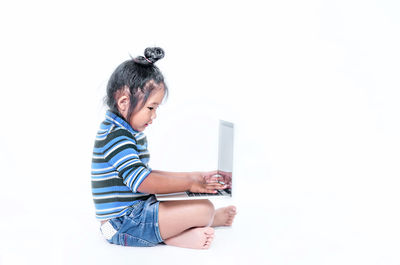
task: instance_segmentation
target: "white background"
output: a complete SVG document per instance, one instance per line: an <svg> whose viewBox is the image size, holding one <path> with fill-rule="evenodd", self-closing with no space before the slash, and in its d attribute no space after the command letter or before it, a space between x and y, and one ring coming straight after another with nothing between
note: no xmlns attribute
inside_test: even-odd
<svg viewBox="0 0 400 265"><path fill-rule="evenodd" d="M232 264L400 264L399 162L400 156L400 78L400 6L398 1L326 1L248 1L4 1L0 2L0 87L1 91L0 170L0 264L114 264L186 262L216 264L228 260ZM102 102L108 78L117 65L132 56L141 55L147 46L161 46L167 54L157 65L163 70L171 95L160 109L156 122L146 131L152 156L150 166L155 169L184 171L214 169L216 154L217 119L222 118L236 123L235 167L235 196L232 202L238 206L239 213L233 228L217 230L217 237L210 251L201 252L162 246L148 249L124 248L107 245L99 234L90 191L90 163L94 136L105 109Z"/></svg>

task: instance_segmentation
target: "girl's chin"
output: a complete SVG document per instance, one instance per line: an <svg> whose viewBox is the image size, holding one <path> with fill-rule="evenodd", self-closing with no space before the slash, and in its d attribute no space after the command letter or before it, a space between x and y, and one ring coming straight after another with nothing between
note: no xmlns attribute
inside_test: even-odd
<svg viewBox="0 0 400 265"><path fill-rule="evenodd" d="M143 131L148 127L148 124L144 124L146 125L141 126L141 129L140 127L138 131L142 132Z"/></svg>
<svg viewBox="0 0 400 265"><path fill-rule="evenodd" d="M148 126L142 126L140 127L135 127L137 128L132 127L135 131L140 132L144 131L147 127Z"/></svg>

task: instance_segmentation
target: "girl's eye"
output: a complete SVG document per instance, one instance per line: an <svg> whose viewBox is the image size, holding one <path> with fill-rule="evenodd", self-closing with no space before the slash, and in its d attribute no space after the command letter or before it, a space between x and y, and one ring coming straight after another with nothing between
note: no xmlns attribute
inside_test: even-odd
<svg viewBox="0 0 400 265"><path fill-rule="evenodd" d="M152 107L148 107L148 109L152 111L154 108Z"/></svg>

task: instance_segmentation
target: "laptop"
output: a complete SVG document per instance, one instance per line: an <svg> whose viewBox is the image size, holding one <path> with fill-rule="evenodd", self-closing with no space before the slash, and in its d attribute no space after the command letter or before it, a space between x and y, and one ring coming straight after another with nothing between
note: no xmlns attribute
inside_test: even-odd
<svg viewBox="0 0 400 265"><path fill-rule="evenodd" d="M158 201L188 200L218 198L227 198L232 197L232 187L233 159L234 131L234 124L228 121L220 120L219 123L219 131L218 154L218 167L216 177L220 178L225 181L224 183L228 185L228 189L220 190L216 193L203 193L183 192L164 194L155 194Z"/></svg>

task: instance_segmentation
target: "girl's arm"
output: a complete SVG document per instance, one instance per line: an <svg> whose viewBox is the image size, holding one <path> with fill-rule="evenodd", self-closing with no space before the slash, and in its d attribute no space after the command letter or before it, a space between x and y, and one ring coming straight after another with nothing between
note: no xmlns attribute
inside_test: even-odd
<svg viewBox="0 0 400 265"><path fill-rule="evenodd" d="M227 186L218 183L218 179L211 177L211 176L216 173L212 172L205 173L199 172L172 172L153 170L140 185L137 190L140 192L152 194L161 194L179 192L188 191L195 192L212 193L216 193L216 189L223 189Z"/></svg>
<svg viewBox="0 0 400 265"><path fill-rule="evenodd" d="M187 177L193 173L191 172L173 172L157 170L154 170L151 172L156 173L164 176L175 177Z"/></svg>

